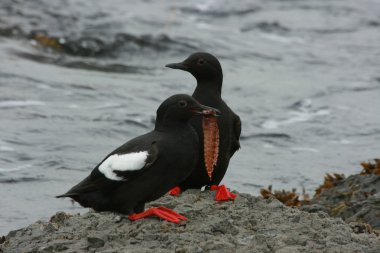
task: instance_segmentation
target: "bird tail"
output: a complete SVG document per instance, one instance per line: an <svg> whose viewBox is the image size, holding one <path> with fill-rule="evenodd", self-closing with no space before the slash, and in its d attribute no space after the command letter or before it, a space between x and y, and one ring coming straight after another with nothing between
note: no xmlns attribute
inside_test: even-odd
<svg viewBox="0 0 380 253"><path fill-rule="evenodd" d="M97 211L105 211L109 210L109 206L111 205L111 201L109 197L106 196L102 193L98 191L86 192L82 193L74 192L70 192L70 191L66 193L61 195L56 196L56 198L70 197L73 200L77 202L82 206L85 207L92 208Z"/></svg>

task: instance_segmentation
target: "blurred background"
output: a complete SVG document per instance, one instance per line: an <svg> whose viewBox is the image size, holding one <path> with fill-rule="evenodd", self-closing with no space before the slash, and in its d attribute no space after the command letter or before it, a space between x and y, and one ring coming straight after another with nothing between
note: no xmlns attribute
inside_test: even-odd
<svg viewBox="0 0 380 253"><path fill-rule="evenodd" d="M119 0L97 1L67 0L0 0L0 235L41 218L45 219L58 211L83 212L87 210L65 200L53 198L58 194L63 193L86 176L104 156L129 139L149 131L153 128L156 108L165 98L176 93L192 93L195 87L195 79L187 73L165 68L165 64L184 60L190 54L197 51L208 51L220 59L224 72L223 98L242 119L243 129L241 140L242 149L233 157L227 174L223 182L231 189L258 195L260 188L272 185L276 189L304 188L312 194L315 187L321 183L325 173L334 172L349 174L360 171L359 163L379 156L380 130L380 46L380 3L376 0L333 0L329 1L265 0L229 1L225 0L179 1Z"/></svg>

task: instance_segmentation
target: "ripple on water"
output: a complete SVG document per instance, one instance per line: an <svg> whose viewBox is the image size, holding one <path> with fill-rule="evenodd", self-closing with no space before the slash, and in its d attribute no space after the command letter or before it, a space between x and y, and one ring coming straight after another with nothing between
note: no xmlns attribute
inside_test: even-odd
<svg viewBox="0 0 380 253"><path fill-rule="evenodd" d="M0 168L0 172L10 172L24 170L29 168L32 166L29 164L25 164L27 165L21 165L16 167L10 168Z"/></svg>
<svg viewBox="0 0 380 253"><path fill-rule="evenodd" d="M311 100L307 100L295 103L289 107L292 110L288 112L288 117L278 120L272 119L264 121L261 125L262 128L267 129L276 129L281 127L290 125L301 122L305 122L310 121L315 118L330 115L330 111L326 106L322 108L314 109L312 107Z"/></svg>
<svg viewBox="0 0 380 253"><path fill-rule="evenodd" d="M15 149L9 146L0 146L0 151L7 152L15 151Z"/></svg>
<svg viewBox="0 0 380 253"><path fill-rule="evenodd" d="M195 5L195 7L183 7L179 8L183 13L187 13L208 16L215 18L224 18L230 16L242 16L252 14L261 10L260 6L249 4L249 6L245 5L228 4L228 2L222 5L218 4L214 5L210 3L204 3Z"/></svg>
<svg viewBox="0 0 380 253"><path fill-rule="evenodd" d="M0 183L7 184L21 183L26 182L43 182L48 181L50 180L44 177L45 176L39 175L41 176L31 177L27 177L9 178L0 178Z"/></svg>
<svg viewBox="0 0 380 253"><path fill-rule="evenodd" d="M77 60L72 59L68 58L63 58L59 55L47 55L43 53L39 54L17 51L13 50L12 54L25 59L41 63L46 63L60 66L69 68L82 69L86 70L106 72L115 73L141 73L139 74L152 72L152 68L144 66L139 66L127 65L119 63L99 63L98 61L89 59Z"/></svg>
<svg viewBox="0 0 380 253"><path fill-rule="evenodd" d="M20 107L37 106L42 106L46 104L46 103L42 101L32 100L8 100L6 101L0 101L0 108L11 108Z"/></svg>
<svg viewBox="0 0 380 253"><path fill-rule="evenodd" d="M283 139L290 140L291 138L292 137L288 134L282 133L264 133L252 134L248 134L248 135L243 133L240 138L242 140L254 139L258 139L263 138L263 139L270 138L279 139Z"/></svg>
<svg viewBox="0 0 380 253"><path fill-rule="evenodd" d="M142 120L126 119L124 120L123 121L118 123L118 125L124 125L124 124L128 125L135 126L147 129L151 127L151 124L146 123Z"/></svg>
<svg viewBox="0 0 380 253"><path fill-rule="evenodd" d="M263 32L272 33L285 33L290 31L290 28L286 27L277 21L271 22L264 21L260 22L244 26L241 30L243 32L247 32L255 30L258 30Z"/></svg>

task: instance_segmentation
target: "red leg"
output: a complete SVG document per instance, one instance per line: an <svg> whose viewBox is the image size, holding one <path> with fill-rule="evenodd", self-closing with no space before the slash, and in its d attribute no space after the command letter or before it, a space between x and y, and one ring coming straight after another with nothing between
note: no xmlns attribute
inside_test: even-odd
<svg viewBox="0 0 380 253"><path fill-rule="evenodd" d="M185 221L187 221L187 218L177 213L173 210L165 207L164 206L160 206L159 208L158 206L158 209L167 213L167 214L171 214L173 215L179 219Z"/></svg>
<svg viewBox="0 0 380 253"><path fill-rule="evenodd" d="M151 208L141 213L129 215L128 218L133 221L136 220L155 215L156 216L165 220L175 223L180 223L181 220L186 221L187 221L186 217L183 216L168 208L161 206L157 208Z"/></svg>
<svg viewBox="0 0 380 253"><path fill-rule="evenodd" d="M233 193L229 191L225 185L221 185L219 186L215 185L211 185L210 190L217 190L215 197L215 200L218 201L224 201L233 200L236 198L236 194Z"/></svg>
<svg viewBox="0 0 380 253"><path fill-rule="evenodd" d="M173 196L177 196L181 194L182 191L180 187L179 186L172 188L169 192L169 194Z"/></svg>

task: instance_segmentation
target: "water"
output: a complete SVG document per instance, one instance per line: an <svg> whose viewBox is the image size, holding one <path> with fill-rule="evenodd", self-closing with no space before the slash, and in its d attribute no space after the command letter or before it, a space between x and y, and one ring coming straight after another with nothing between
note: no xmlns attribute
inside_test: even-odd
<svg viewBox="0 0 380 253"><path fill-rule="evenodd" d="M358 163L379 156L380 130L380 92L380 46L380 5L377 0L317 1L241 1L237 4L230 1L136 1L114 0L110 1L50 0L1 0L0 5L0 197L0 234L24 226L37 219L49 217L57 211L81 212L86 210L54 196L64 192L85 177L106 154L129 139L152 129L156 107L168 96L175 93L192 93L196 81L187 73L164 68L165 64L182 60L194 51L207 51L219 56L224 70L223 97L240 116L243 122L242 149L234 156L224 182L233 189L257 195L260 188L273 184L275 189L305 188L310 192L318 185L326 172L354 173L360 170Z"/></svg>

